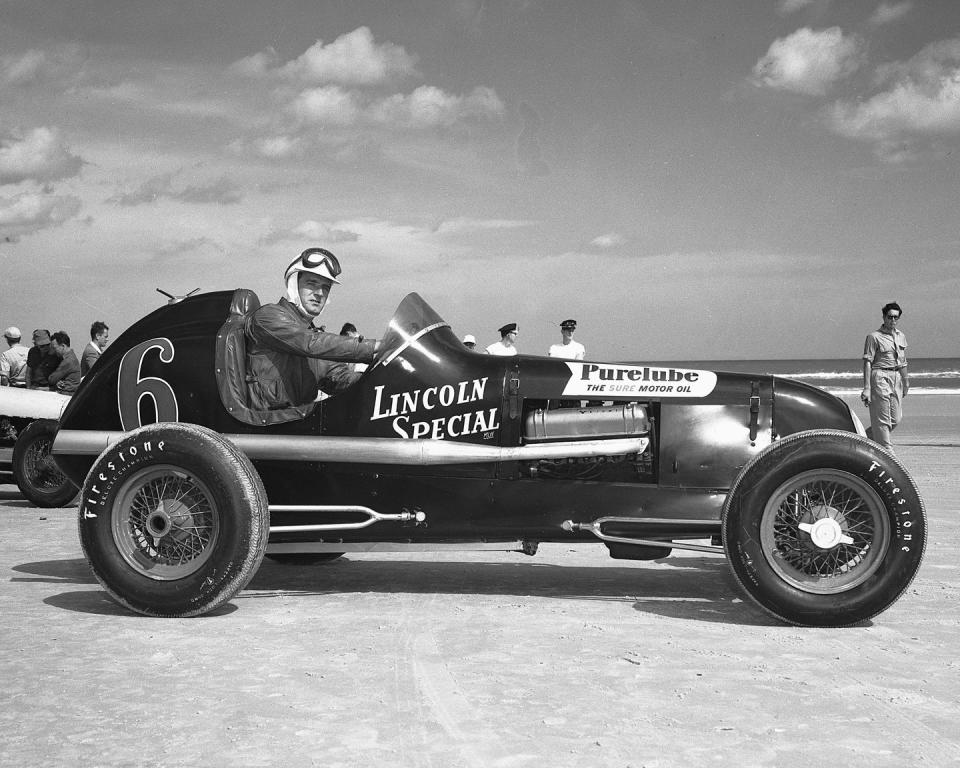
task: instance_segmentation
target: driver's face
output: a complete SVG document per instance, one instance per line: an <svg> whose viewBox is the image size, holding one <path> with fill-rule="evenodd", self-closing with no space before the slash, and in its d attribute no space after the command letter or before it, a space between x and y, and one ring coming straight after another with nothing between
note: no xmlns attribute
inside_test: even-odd
<svg viewBox="0 0 960 768"><path fill-rule="evenodd" d="M305 311L312 316L318 315L326 304L332 284L328 279L312 273L301 272L298 279L298 290L301 303Z"/></svg>

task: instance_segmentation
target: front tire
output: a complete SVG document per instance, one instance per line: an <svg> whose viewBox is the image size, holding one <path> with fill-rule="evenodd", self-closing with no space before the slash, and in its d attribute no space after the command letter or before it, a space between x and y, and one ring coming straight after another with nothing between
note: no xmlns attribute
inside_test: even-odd
<svg viewBox="0 0 960 768"><path fill-rule="evenodd" d="M52 445L58 429L58 421L51 419L36 419L20 432L14 445L12 460L12 468L14 480L24 497L38 507L50 508L67 506L77 495L78 489L60 470L51 453Z"/></svg>
<svg viewBox="0 0 960 768"><path fill-rule="evenodd" d="M922 500L910 476L895 457L872 442L850 432L817 430L793 434L775 443L756 456L741 472L724 505L722 524L724 548L736 579L748 596L769 613L786 622L806 626L846 626L865 621L886 609L906 590L919 568L926 545L926 518Z"/></svg>
<svg viewBox="0 0 960 768"><path fill-rule="evenodd" d="M99 582L114 599L134 612L153 616L184 617L205 614L229 600L247 584L262 561L269 533L267 497L260 478L247 457L223 437L201 426L183 423L159 423L140 428L107 448L88 473L82 493L78 523L82 548Z"/></svg>

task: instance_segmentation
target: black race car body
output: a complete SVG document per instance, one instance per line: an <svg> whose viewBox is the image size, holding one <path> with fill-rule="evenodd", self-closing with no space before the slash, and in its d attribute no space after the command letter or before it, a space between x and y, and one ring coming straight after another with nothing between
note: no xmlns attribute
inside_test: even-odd
<svg viewBox="0 0 960 768"><path fill-rule="evenodd" d="M208 611L242 588L263 556L307 560L351 551L457 545L514 548L533 553L538 542L603 542L614 557L650 560L678 547L726 553L742 586L767 610L792 623L832 624L858 622L889 605L905 588L919 564L925 540L922 500L898 460L865 438L861 424L843 401L815 388L782 378L655 365L574 361L532 356L498 357L468 351L444 321L415 293L405 298L389 325L376 360L351 388L303 407L254 412L247 403L243 322L259 301L244 289L192 297L144 317L109 347L66 409L52 450L62 471L84 489L80 508L81 541L100 581L119 601L143 613L186 615ZM203 589L210 569L225 572L234 568L217 590ZM183 603L183 586L194 583L196 593ZM240 497L222 499L220 483ZM242 528L247 532L235 542L227 532Z"/></svg>

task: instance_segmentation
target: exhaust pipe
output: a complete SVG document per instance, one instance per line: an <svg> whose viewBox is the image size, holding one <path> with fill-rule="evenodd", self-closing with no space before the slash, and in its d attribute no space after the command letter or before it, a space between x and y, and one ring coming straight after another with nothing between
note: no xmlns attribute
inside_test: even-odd
<svg viewBox="0 0 960 768"><path fill-rule="evenodd" d="M644 453L649 445L649 437L636 437L570 441L510 447L489 446L441 440L420 439L293 436L246 434L223 434L252 460L276 460L366 464L413 465L417 466L500 462L593 457ZM79 455L98 456L111 444L129 433L119 431L61 430L57 433L52 450L53 455Z"/></svg>

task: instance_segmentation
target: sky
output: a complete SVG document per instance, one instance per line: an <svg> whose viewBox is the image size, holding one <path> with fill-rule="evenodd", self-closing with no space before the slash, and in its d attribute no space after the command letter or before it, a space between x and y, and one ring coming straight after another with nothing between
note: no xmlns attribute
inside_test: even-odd
<svg viewBox="0 0 960 768"><path fill-rule="evenodd" d="M0 0L0 327L66 331L79 353L94 319L107 322L114 336L165 301L156 288L176 294L251 287L265 303L283 295L282 270L304 247L324 246L338 254L345 272L320 320L334 332L350 320L368 337L379 337L402 296L416 290L454 329L489 345L505 322L518 322L520 351L540 355L560 339L559 322L573 317L589 359L676 360L860 357L865 334L879 326L884 302L899 301L912 357L957 356L960 271L960 5L954 0L499 0L328 1Z"/></svg>

